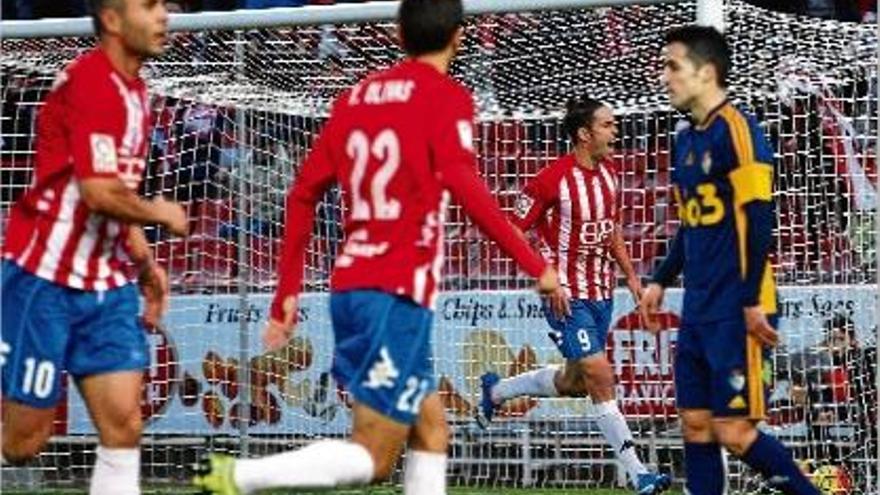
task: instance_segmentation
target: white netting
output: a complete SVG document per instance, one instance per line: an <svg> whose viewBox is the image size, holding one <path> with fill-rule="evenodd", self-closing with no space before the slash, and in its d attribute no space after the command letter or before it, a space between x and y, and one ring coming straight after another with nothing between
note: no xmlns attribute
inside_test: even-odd
<svg viewBox="0 0 880 495"><path fill-rule="evenodd" d="M331 191L319 207L306 277L311 294L304 302L300 334L281 355L262 355L257 336L273 284L286 189L325 120L328 100L369 72L399 59L392 22L248 30L175 33L166 55L145 68L154 94L155 130L145 194L163 194L187 203L194 235L174 241L158 228L149 231L158 259L169 268L176 296L165 330L153 333L155 365L150 378L144 476L153 483L179 483L194 451L210 446L261 454L320 436L345 434L349 413L328 372L332 346L324 293L341 231L337 192ZM776 353L776 389L766 427L786 440L822 483L849 483L846 493L877 493L874 365L876 361L876 164L876 35L870 27L786 16L730 1L726 17L735 59L731 95L759 115L777 152L776 267L781 288L783 345ZM464 49L452 72L475 92L480 110L477 138L481 172L503 207L510 210L516 193L535 172L568 149L558 122L565 99L583 92L611 101L619 113L621 136L615 160L622 174L623 232L639 273L648 276L677 225L668 189L671 141L679 115L669 109L659 80L661 39L667 29L694 21L694 3L475 16L469 19ZM504 411L507 418L485 433L469 420L477 397L477 377L488 368L506 375L560 360L545 333L535 297L521 291L530 284L453 206L447 227L446 282L436 320L435 365L455 429L449 483L468 486L612 487L624 479L593 423L586 400L518 401ZM617 388L644 461L682 477L681 439L672 401L671 363L675 331L655 340L638 329L625 294L618 294L609 349L621 385ZM57 70L94 42L85 38L2 40L0 87L3 107L0 158L0 200L4 211L29 183L33 157L34 115ZM60 439L25 472L7 472L3 482L42 486L81 485L91 461L93 436L80 401L71 399L59 425ZM732 485L738 494L763 491L759 478L732 462ZM676 313L681 298L674 292L667 301Z"/></svg>

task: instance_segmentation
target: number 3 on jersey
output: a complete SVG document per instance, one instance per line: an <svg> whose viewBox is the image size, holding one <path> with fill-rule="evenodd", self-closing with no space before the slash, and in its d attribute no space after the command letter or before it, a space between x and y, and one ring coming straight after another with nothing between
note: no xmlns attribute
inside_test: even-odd
<svg viewBox="0 0 880 495"><path fill-rule="evenodd" d="M700 184L696 187L697 197L692 197L688 199L686 203L682 203L680 196L676 188L675 193L679 206L679 215L682 222L691 227L701 226L710 226L716 224L723 219L725 210L723 201L717 195L717 190L714 184L708 183Z"/></svg>
<svg viewBox="0 0 880 495"><path fill-rule="evenodd" d="M352 198L352 220L393 220L399 218L401 206L399 201L388 197L386 190L390 181L400 166L400 147L398 137L392 129L384 129L378 133L372 143L366 133L360 130L353 131L347 140L346 153L354 161L350 182ZM369 198L364 198L361 194L361 187L367 175L367 168L371 157L382 163L369 180Z"/></svg>

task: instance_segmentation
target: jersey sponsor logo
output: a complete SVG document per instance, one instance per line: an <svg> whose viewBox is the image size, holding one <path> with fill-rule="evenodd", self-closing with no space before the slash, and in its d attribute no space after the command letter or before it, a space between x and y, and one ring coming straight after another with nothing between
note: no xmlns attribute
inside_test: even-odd
<svg viewBox="0 0 880 495"><path fill-rule="evenodd" d="M526 194L522 194L516 199L515 206L515 214L521 219L525 218L535 203L534 199Z"/></svg>
<svg viewBox="0 0 880 495"><path fill-rule="evenodd" d="M394 380L399 377L399 373L386 347L383 346L380 351L380 359L375 362L368 373L368 380L363 383L364 388L377 389L381 387L394 388Z"/></svg>
<svg viewBox="0 0 880 495"><path fill-rule="evenodd" d="M92 155L92 164L94 172L103 173L117 173L118 169L118 159L114 140L111 135L96 133L90 134L90 140Z"/></svg>
<svg viewBox="0 0 880 495"><path fill-rule="evenodd" d="M472 123L466 120L459 120L456 124L460 143L463 149L473 152L473 130Z"/></svg>
<svg viewBox="0 0 880 495"><path fill-rule="evenodd" d="M597 221L586 221L582 223L580 233L580 242L586 247L592 247L603 246L607 244L614 229L614 222L608 219Z"/></svg>

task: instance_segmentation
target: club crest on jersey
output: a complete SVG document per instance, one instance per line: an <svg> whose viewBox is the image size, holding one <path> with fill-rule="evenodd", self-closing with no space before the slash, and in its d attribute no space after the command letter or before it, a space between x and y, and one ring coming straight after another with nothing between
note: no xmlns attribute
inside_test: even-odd
<svg viewBox="0 0 880 495"><path fill-rule="evenodd" d="M118 172L118 158L114 139L111 135L96 133L90 134L90 140L92 155L93 168L95 172L102 173L114 173Z"/></svg>
<svg viewBox="0 0 880 495"><path fill-rule="evenodd" d="M705 174L708 174L711 169L712 165L712 160L710 151L706 151L703 155L701 164L702 168Z"/></svg>
<svg viewBox="0 0 880 495"><path fill-rule="evenodd" d="M534 204L535 200L529 196L525 194L521 194L516 200L515 205L515 214L520 218L525 218L528 213L531 209Z"/></svg>
<svg viewBox="0 0 880 495"><path fill-rule="evenodd" d="M732 370L728 380L730 385L735 391L739 392L743 390L745 386L745 378L741 370Z"/></svg>
<svg viewBox="0 0 880 495"><path fill-rule="evenodd" d="M694 164L695 162L695 157L694 152L690 151L687 156L685 160L685 164L686 166L690 166Z"/></svg>

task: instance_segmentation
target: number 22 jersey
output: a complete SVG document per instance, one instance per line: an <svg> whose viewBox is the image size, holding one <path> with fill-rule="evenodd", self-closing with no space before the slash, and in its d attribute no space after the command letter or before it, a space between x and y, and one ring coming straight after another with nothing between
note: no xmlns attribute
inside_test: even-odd
<svg viewBox="0 0 880 495"><path fill-rule="evenodd" d="M288 195L285 239L279 270L279 286L272 307L272 318L282 318L281 301L298 292L302 277L305 242L311 229L313 211L308 211L333 181L340 185L343 193L345 241L336 259L331 282L332 291L371 289L408 297L418 304L433 309L440 283L443 260L443 222L450 191L470 217L532 276L539 276L546 265L515 232L476 173L473 139L474 108L471 96L465 88L429 64L410 59L370 75L336 99L329 118Z"/></svg>

